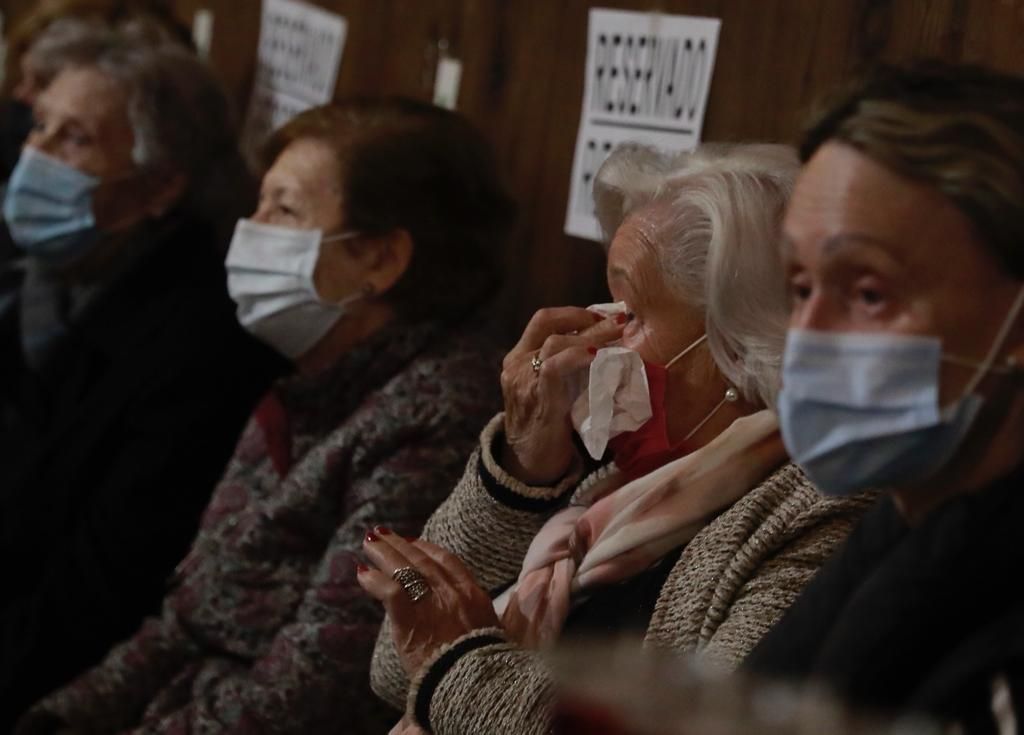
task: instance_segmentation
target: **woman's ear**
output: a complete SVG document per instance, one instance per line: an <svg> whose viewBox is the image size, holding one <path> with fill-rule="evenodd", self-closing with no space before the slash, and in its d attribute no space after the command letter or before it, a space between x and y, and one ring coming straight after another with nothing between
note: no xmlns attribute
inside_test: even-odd
<svg viewBox="0 0 1024 735"><path fill-rule="evenodd" d="M408 269L412 259L415 247L413 240L409 232L403 229L397 229L376 238L375 246L366 250L367 259L364 280L376 295L384 294L394 287Z"/></svg>

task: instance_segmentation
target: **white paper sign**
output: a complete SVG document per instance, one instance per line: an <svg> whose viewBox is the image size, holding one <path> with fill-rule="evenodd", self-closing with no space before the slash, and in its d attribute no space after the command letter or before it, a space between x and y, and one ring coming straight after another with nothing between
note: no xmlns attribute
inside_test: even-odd
<svg viewBox="0 0 1024 735"><path fill-rule="evenodd" d="M674 151L693 149L699 143L712 78L720 25L719 19L598 9L590 9L584 97L574 159L565 229L567 234L599 241L601 231L593 212L592 186L595 174L611 150L621 142L635 141Z"/></svg>
<svg viewBox="0 0 1024 735"><path fill-rule="evenodd" d="M243 136L245 149L251 154L262 144L270 133L296 114L308 108L326 103L332 98L346 38L347 24L343 17L298 0L264 0L254 85L249 104Z"/></svg>
<svg viewBox="0 0 1024 735"><path fill-rule="evenodd" d="M192 34L193 42L195 46L197 54L200 58L205 60L209 58L212 43L214 22L214 14L210 9L202 8L195 12L193 17Z"/></svg>
<svg viewBox="0 0 1024 735"><path fill-rule="evenodd" d="M459 60L448 57L443 57L439 59L436 73L433 100L434 104L452 111L456 108L462 71L462 65Z"/></svg>

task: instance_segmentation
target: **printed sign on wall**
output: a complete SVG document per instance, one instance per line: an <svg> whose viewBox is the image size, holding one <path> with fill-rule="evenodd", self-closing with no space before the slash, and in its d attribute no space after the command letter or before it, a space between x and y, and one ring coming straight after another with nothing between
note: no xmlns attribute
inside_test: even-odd
<svg viewBox="0 0 1024 735"><path fill-rule="evenodd" d="M251 154L270 133L296 114L308 108L326 103L332 98L345 42L347 23L341 16L297 0L264 0L254 85L249 104L243 136L245 148Z"/></svg>
<svg viewBox="0 0 1024 735"><path fill-rule="evenodd" d="M565 227L566 234L597 240L602 236L593 212L592 188L594 176L611 150L621 142L635 141L674 151L693 149L700 140L705 111L712 78L720 25L719 19L597 9L590 10L584 96L576 145Z"/></svg>

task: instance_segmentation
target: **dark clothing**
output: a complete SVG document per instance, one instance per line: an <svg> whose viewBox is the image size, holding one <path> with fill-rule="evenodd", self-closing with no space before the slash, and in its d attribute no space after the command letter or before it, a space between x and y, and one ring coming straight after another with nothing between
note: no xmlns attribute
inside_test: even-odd
<svg viewBox="0 0 1024 735"><path fill-rule="evenodd" d="M70 326L47 362L37 371L24 366L16 301L0 325L0 384L5 418L0 459L0 731L7 732L14 717L40 697L99 660L112 644L132 633L140 618L158 611L168 577L194 537L199 518L252 407L284 364L237 325L226 290L224 269L207 229L174 216L128 245L146 251L112 282L104 284Z"/></svg>
<svg viewBox="0 0 1024 735"><path fill-rule="evenodd" d="M135 635L113 649L102 663L36 705L21 723L30 732L45 732L44 723L77 732L145 735L192 733L296 733L384 733L400 716L377 700L369 689L369 665L383 609L360 588L355 571L367 529L379 523L403 535L418 535L424 522L451 490L487 416L499 405L498 356L482 339L436 323L395 321L354 347L322 374L291 376L278 382L257 408L204 514L197 539L177 570L176 583L166 597L162 616L144 621Z"/></svg>
<svg viewBox="0 0 1024 735"><path fill-rule="evenodd" d="M0 181L7 181L20 156L21 149L33 126L33 116L31 108L21 101L11 98L0 100Z"/></svg>
<svg viewBox="0 0 1024 735"><path fill-rule="evenodd" d="M748 668L762 674L799 679L822 679L854 703L872 708L926 711L945 719L973 723L988 716L993 677L1006 674L1013 685L1024 668L1024 587L1019 583L1024 554L1024 493L1021 486L1024 473L1017 472L977 494L958 497L928 515L919 526L909 529L888 497L880 502L851 535L846 545L826 564L782 620L761 642L746 663Z"/></svg>
<svg viewBox="0 0 1024 735"><path fill-rule="evenodd" d="M570 612L563 629L562 639L574 637L617 637L626 635L643 636L650 625L657 601L670 574L682 555L683 546L671 552L645 571L620 583L598 589Z"/></svg>

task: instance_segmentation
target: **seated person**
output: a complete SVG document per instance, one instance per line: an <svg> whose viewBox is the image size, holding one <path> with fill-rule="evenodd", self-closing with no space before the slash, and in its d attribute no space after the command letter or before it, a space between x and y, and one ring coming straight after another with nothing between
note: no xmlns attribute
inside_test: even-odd
<svg viewBox="0 0 1024 735"><path fill-rule="evenodd" d="M187 52L148 45L104 30L93 56L65 66L35 101L35 125L5 192L2 216L22 257L9 265L0 298L0 571L5 582L0 617L0 731L8 731L18 711L101 655L115 641L130 633L139 617L158 608L166 580L193 536L198 517L252 407L280 369L280 359L239 327L225 287L221 248L214 234L223 212L209 186L231 184L223 172L238 170L238 156L225 97L207 69Z"/></svg>
<svg viewBox="0 0 1024 735"><path fill-rule="evenodd" d="M612 237L607 268L610 292L629 312L595 325L594 313L573 307L539 311L503 364L504 411L489 424L459 486L429 522L420 541L411 543L384 528L369 535L363 547L373 566L360 571L360 584L386 606L388 616L377 645L372 674L375 691L395 706L406 707L405 727L443 733L549 733L553 708L552 677L537 650L569 635L640 633L651 646L698 653L726 669L735 668L783 612L859 517L865 499L824 500L786 456L773 412L787 311L778 246L781 217L797 167L795 154L783 146L708 146L672 159L639 147L619 148L599 170L595 191L599 217ZM642 358L653 412L645 424L610 441L614 463L586 465L572 440L571 404L564 383L609 352L597 350L613 340ZM516 583L498 599L499 621L490 596Z"/></svg>
<svg viewBox="0 0 1024 735"><path fill-rule="evenodd" d="M451 489L483 425L500 403L497 378L500 355L467 330L497 283L497 254L510 225L511 205L498 182L490 151L479 134L457 114L413 101L353 101L307 111L284 126L271 140L259 205L252 219L239 222L227 259L228 281L242 324L294 362L297 373L280 381L255 412L206 511L194 546L179 566L161 616L144 621L136 635L113 649L102 663L37 705L23 723L22 733L62 728L91 733L268 732L282 733L383 732L396 717L369 691L369 661L382 613L357 586L355 563L366 528L380 517L399 532L414 535Z"/></svg>
<svg viewBox="0 0 1024 735"><path fill-rule="evenodd" d="M802 150L805 163L785 220L785 248L793 306L778 410L789 453L823 492L838 497L876 486L887 492L749 659L750 669L764 675L823 681L855 705L878 710L917 710L960 723L967 732L995 732L993 705L1021 723L1024 685L1024 590L1017 579L1024 557L1020 539L1024 521L1024 401L1020 371L1024 348L1024 80L970 67L927 65L904 69L886 69L858 83L807 131Z"/></svg>

